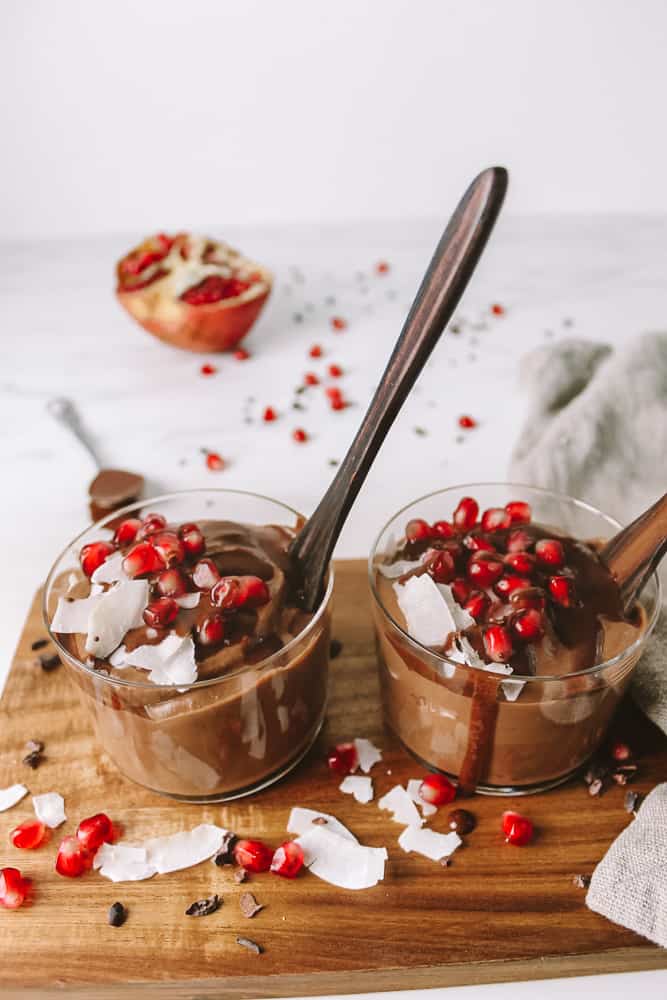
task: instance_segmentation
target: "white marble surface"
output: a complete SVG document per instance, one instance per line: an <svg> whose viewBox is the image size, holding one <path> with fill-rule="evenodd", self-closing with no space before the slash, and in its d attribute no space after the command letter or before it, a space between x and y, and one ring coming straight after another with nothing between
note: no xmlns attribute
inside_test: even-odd
<svg viewBox="0 0 667 1000"><path fill-rule="evenodd" d="M273 268L278 278L272 300L246 343L253 357L243 364L227 356L209 359L166 348L140 329L118 308L112 293L114 260L130 245L130 238L107 237L92 241L0 245L0 461L2 469L0 683L4 677L29 601L61 547L86 523L86 489L93 472L88 456L48 415L44 406L51 395L66 394L76 402L107 463L144 472L157 492L200 486L234 487L265 492L310 513L334 471L328 460L342 456L387 358L441 228L440 222L353 227L226 230L224 235ZM381 524L400 506L423 493L451 484L504 478L510 450L522 420L524 402L517 386L517 362L525 351L551 337L580 336L617 344L667 324L665 278L667 219L574 216L502 220L460 309L465 332L445 335L393 429L351 515L337 549L340 556L365 556ZM321 372L334 360L346 370L340 387L355 405L337 414L327 409L320 388L301 396L308 412L290 410L294 388L307 370ZM664 975L640 976L646 997L665 996ZM229 464L223 472L208 472L200 448L218 451ZM462 436L455 421L461 413L473 414L481 426ZM276 407L281 419L267 426L257 418L266 403ZM299 425L313 436L307 445L296 445L289 435ZM345 333L333 333L328 322L334 313L349 320ZM323 361L310 361L306 350L316 341L326 349ZM220 371L208 379L198 373L203 360L214 360ZM374 276L373 265L381 258L392 264L388 276ZM471 990L476 996L505 996L500 987ZM253 424L243 423L244 405L251 395ZM507 308L501 319L488 313L493 301Z"/></svg>

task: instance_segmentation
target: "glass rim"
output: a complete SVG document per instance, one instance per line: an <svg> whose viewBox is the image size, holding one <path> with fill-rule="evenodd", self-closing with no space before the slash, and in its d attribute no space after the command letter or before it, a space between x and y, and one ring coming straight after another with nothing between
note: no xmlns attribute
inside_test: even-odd
<svg viewBox="0 0 667 1000"><path fill-rule="evenodd" d="M319 605L312 618L302 630L280 649L264 659L252 664L246 664L218 676L195 681L190 685L156 684L149 681L135 681L109 675L88 666L66 648L52 630L48 614L47 601L60 563L92 528L106 528L108 522L154 504L210 493L248 497L274 504L298 518L305 516L287 504L266 495L245 490L211 487L201 487L163 494L132 503L111 512L99 521L91 522L61 550L50 569L44 584L41 604L43 620L52 641L67 662L102 682L134 689L180 693L215 685L252 671L265 670L272 662L289 654L300 641L307 637L321 619L330 602L334 581L333 563L329 563L326 589Z"/></svg>
<svg viewBox="0 0 667 1000"><path fill-rule="evenodd" d="M529 490L555 500L565 501L580 509L601 517L617 530L621 528L620 522L587 502L564 493L522 483L495 481L486 481L456 485L427 493L406 504L388 519L374 540L368 560L368 575L372 597L381 612L404 638L408 640L419 652L425 652L440 661L466 671L475 671L481 669L454 660L419 642L396 621L384 605L376 588L374 562L380 540L392 522L418 504L440 495L457 491L471 491L482 488ZM545 675L526 675L514 673L506 677L524 682L551 682L589 675L617 665L640 650L653 631L661 610L661 586L659 578L655 570L647 582L653 582L656 588L655 607L644 631L629 645L613 657L584 669L567 674Z"/></svg>

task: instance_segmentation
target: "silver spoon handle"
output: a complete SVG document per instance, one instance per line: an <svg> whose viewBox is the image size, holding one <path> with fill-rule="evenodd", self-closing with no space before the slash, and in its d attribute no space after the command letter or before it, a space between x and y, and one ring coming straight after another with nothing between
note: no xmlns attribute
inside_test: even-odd
<svg viewBox="0 0 667 1000"><path fill-rule="evenodd" d="M80 416L73 403L65 397L54 397L47 402L47 409L51 416L70 431L73 435L86 450L99 470L102 466L102 462L81 420Z"/></svg>

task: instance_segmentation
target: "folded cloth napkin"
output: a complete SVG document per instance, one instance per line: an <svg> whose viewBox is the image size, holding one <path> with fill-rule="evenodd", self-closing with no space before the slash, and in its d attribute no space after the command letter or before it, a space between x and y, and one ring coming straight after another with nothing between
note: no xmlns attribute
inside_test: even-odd
<svg viewBox="0 0 667 1000"><path fill-rule="evenodd" d="M521 362L520 378L530 395L529 414L511 460L510 480L561 491L592 503L627 524L667 490L667 333L648 333L637 337L618 352L605 344L570 339L533 351ZM663 614L634 675L632 692L641 709L667 734L667 610ZM667 565L660 571L664 586L667 582Z"/></svg>
<svg viewBox="0 0 667 1000"><path fill-rule="evenodd" d="M641 805L636 817L616 839L594 871L586 898L589 908L616 923L631 929L659 945L667 948L667 782L654 788Z"/></svg>

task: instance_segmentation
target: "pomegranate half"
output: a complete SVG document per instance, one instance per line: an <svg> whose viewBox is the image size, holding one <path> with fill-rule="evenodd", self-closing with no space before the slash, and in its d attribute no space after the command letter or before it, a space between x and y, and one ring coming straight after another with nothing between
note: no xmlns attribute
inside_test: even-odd
<svg viewBox="0 0 667 1000"><path fill-rule="evenodd" d="M267 269L243 256L225 243L184 233L169 236L162 233L148 238L119 261L116 268L117 283L116 294L120 303L138 323L161 340L180 348L198 352L218 352L233 349L252 327L271 291L272 275Z"/></svg>

